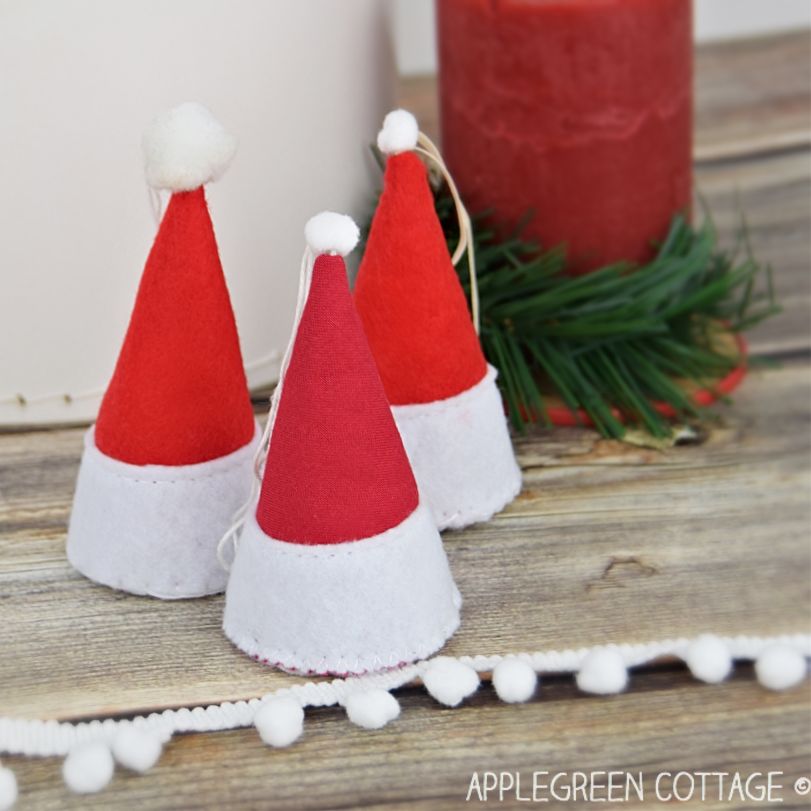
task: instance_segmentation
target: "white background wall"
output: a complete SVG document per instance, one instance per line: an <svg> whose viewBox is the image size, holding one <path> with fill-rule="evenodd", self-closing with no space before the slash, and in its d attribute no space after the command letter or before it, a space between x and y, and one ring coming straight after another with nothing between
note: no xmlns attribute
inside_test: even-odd
<svg viewBox="0 0 811 811"><path fill-rule="evenodd" d="M701 41L737 37L801 26L811 26L811 0L695 0L696 40ZM401 72L409 74L429 73L435 71L436 65L434 42L434 31L433 0L394 0L395 34L398 63Z"/></svg>
<svg viewBox="0 0 811 811"><path fill-rule="evenodd" d="M140 143L143 129L157 113L189 99L205 103L240 142L232 167L207 192L251 382L258 386L276 378L279 351L287 344L296 295L305 221L321 208L365 217L380 176L367 148L393 101L394 75L387 11L382 0L294 0L279 14L279 0L0 0L0 414L0 423L83 420L93 415L115 362L155 227L147 200Z"/></svg>

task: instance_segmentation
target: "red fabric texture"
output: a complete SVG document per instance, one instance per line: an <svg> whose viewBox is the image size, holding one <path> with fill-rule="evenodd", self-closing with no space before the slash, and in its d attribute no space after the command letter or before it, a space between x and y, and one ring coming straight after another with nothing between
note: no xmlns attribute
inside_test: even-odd
<svg viewBox="0 0 811 811"><path fill-rule="evenodd" d="M418 490L372 356L351 299L344 262L340 256L323 255L316 258L308 299L301 317L271 437L257 514L258 525L273 539L303 544L330 544L372 537L401 523L418 507Z"/></svg>
<svg viewBox="0 0 811 811"><path fill-rule="evenodd" d="M127 333L112 378L102 402L95 430L95 441L102 453L130 464L187 465L211 460L231 453L251 441L255 427L234 318L203 189L172 195L144 269Z"/></svg>
<svg viewBox="0 0 811 811"><path fill-rule="evenodd" d="M464 293L452 264L443 232L436 213L425 166L413 151L388 157L383 192L374 217L354 288L355 302L391 404L425 403L457 395L480 381L486 373L486 362L473 326Z"/></svg>

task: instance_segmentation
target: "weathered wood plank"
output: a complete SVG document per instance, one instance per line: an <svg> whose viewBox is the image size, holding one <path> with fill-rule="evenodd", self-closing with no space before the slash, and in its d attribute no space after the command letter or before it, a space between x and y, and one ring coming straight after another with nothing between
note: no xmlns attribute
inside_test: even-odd
<svg viewBox="0 0 811 811"><path fill-rule="evenodd" d="M783 310L778 316L767 320L746 335L753 353L776 355L810 351L811 344L811 151L804 149L799 151L762 155L758 159L701 164L696 169L696 186L718 228L721 245L732 246L744 219L753 253L759 261L772 265L777 299Z"/></svg>
<svg viewBox="0 0 811 811"><path fill-rule="evenodd" d="M808 733L811 716L807 686L785 694L767 694L754 681L748 667L724 687L700 686L683 671L660 671L636 675L631 693L609 699L589 698L577 693L570 680L555 680L543 685L537 698L525 706L503 705L486 686L467 704L456 710L439 709L421 690L401 691L402 716L385 730L370 733L349 725L339 708L309 711L303 738L287 751L264 748L254 730L184 736L172 742L155 770L140 778L120 771L104 794L85 797L70 796L60 781L58 760L6 759L19 777L22 808L36 807L39 811L113 808L218 809L229 808L284 809L456 809L463 807L473 771L519 771L525 797L534 771L621 770L643 774L646 807L655 807L655 775L662 771L694 770L755 772L780 771L786 807L799 807L804 801L790 789L797 778L807 774L811 748ZM734 799L728 803L691 803L691 807L737 809L756 805ZM529 804L507 796L502 804L492 797L487 807L526 808ZM574 801L565 807L586 808L586 804Z"/></svg>
<svg viewBox="0 0 811 811"><path fill-rule="evenodd" d="M705 444L660 453L605 440L586 430L537 431L517 443L526 481L520 498L493 522L446 535L446 546L465 602L463 627L446 649L453 654L483 654L597 644L607 641L639 641L711 630L733 634L805 630L811 613L811 583L796 572L810 571L807 406L809 394L808 367L800 365L752 375L733 410L725 409L723 421L709 428ZM117 593L90 583L70 570L62 550L82 432L76 429L0 436L0 640L15 656L0 658L0 714L64 717L132 711L253 696L274 688L289 678L260 668L232 648L219 631L222 597L169 604Z"/></svg>
<svg viewBox="0 0 811 811"><path fill-rule="evenodd" d="M808 66L811 62L811 37L807 29L773 36L731 41L721 44L701 45L696 50L696 123L695 156L698 161L745 156L760 152L809 146L811 142L811 93L808 80Z"/></svg>

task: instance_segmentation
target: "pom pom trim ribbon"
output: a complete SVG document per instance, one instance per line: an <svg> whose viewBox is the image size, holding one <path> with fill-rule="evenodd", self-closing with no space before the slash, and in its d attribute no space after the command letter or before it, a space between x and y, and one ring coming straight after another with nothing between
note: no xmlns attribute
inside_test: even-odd
<svg viewBox="0 0 811 811"><path fill-rule="evenodd" d="M33 757L62 756L65 781L73 792L94 793L105 788L113 774L115 753L126 734L138 744L126 747L120 764L143 772L155 763L164 745L177 733L208 732L254 726L269 746L288 746L300 736L306 707L344 706L350 722L368 729L380 729L399 715L399 706L393 695L388 703L382 694L411 683L420 683L441 705L458 706L478 689L480 674L490 674L498 697L511 704L530 700L540 685L530 679L533 674L574 674L579 687L588 692L607 695L625 690L629 669L663 659L677 658L694 668L698 643L716 659L722 652L732 660L753 660L758 681L769 690L786 690L806 679L811 651L811 633L766 637L702 635L696 638L680 638L642 644L612 644L587 648L489 656L435 657L395 670L297 685L279 689L260 698L189 708L171 709L131 719L108 719L76 723L0 717L0 753ZM6 790L13 806L17 796L16 780L10 769L0 767ZM83 755L90 749L95 754L89 762Z"/></svg>
<svg viewBox="0 0 811 811"><path fill-rule="evenodd" d="M78 745L93 741L101 741L111 745L119 729L126 724L154 733L164 744L176 733L206 732L251 727L258 709L270 699L286 695L295 698L303 708L344 705L351 695L377 689L390 691L412 683L421 683L423 675L436 659L455 661L481 674L490 674L499 663L507 659L516 659L526 662L538 674L576 674L585 660L596 651L611 650L618 654L626 668L635 668L667 657L684 660L694 639L680 638L640 644L607 645L584 648L489 656L435 657L400 669L348 678L309 682L279 689L260 698L198 707L171 709L132 719L109 719L75 723L5 717L0 717L0 753L36 757L65 756ZM724 645L733 659L755 661L777 649L801 659L811 657L811 634L792 634L770 637L714 637L718 643Z"/></svg>

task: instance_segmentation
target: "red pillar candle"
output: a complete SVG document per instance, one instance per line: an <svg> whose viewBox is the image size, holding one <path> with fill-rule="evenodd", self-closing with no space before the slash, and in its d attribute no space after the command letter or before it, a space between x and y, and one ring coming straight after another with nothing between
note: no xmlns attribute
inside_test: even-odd
<svg viewBox="0 0 811 811"><path fill-rule="evenodd" d="M691 195L692 97L692 0L438 0L442 142L445 157L471 212L492 210L494 222L511 228L531 210L535 213L525 233L549 247L565 242L572 270L579 273L618 260L643 261L651 256L651 243L663 237L675 212L689 210Z"/></svg>

